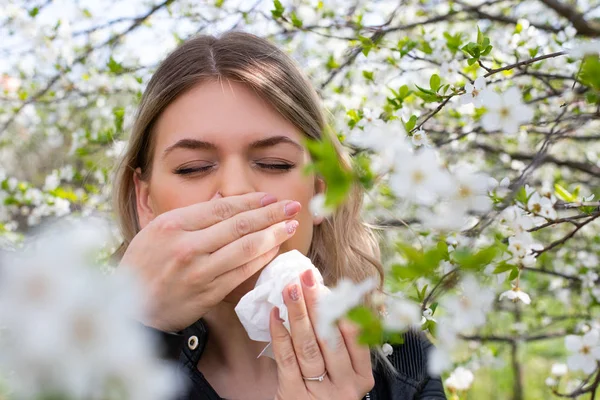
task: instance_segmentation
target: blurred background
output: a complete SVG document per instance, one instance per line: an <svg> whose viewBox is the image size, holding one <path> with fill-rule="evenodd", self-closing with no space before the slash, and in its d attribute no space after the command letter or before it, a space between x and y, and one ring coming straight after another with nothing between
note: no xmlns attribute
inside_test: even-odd
<svg viewBox="0 0 600 400"><path fill-rule="evenodd" d="M160 61L181 42L195 35L242 30L271 39L296 59L318 90L341 140L372 119L394 116L405 122L418 118L431 146L439 150L449 165L466 161L500 181L506 177L556 195L556 184L566 191L561 199L579 200L593 194L600 196L600 152L599 77L579 80L581 43L596 43L600 35L600 3L596 0L461 0L455 1L421 0L394 1L314 0L273 1L227 0L203 1L183 0L94 0L0 0L0 237L2 246L17 246L28 232L47 219L72 214L110 213L111 172L124 148L143 89ZM466 338L456 350L456 364L468 366L476 375L471 388L459 395L465 399L545 399L553 396L547 382L553 363L565 361L564 335L594 321L596 277L588 275L598 269L599 231L597 221L584 228L569 244L539 258L540 273L524 277L535 304L525 311L518 307L507 309L498 304L485 329ZM481 109L454 99L436 111L439 104L419 94L418 86L429 89L433 72L451 89L460 89L488 71L514 65L489 77L487 85L501 90L511 85L520 88L525 102L536 110L536 121L513 135L486 132L480 125ZM384 190L374 186L365 211L369 220L387 227L381 238L387 263L394 263L393 243L412 234L400 221L411 221L411 210L391 203ZM470 63L464 45L478 41L478 29L488 37L494 50ZM571 231L562 225L541 236L550 243ZM521 61L566 50L569 55L516 66ZM580 376L576 374L565 390L578 388ZM421 281L402 287L408 292L427 284Z"/></svg>

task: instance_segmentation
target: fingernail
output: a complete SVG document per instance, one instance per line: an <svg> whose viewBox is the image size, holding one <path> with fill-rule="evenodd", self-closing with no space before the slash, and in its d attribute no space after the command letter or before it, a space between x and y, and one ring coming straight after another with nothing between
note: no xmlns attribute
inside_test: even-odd
<svg viewBox="0 0 600 400"><path fill-rule="evenodd" d="M261 206L265 206L277 202L277 200L274 196L270 194L267 194L261 198Z"/></svg>
<svg viewBox="0 0 600 400"><path fill-rule="evenodd" d="M280 311L278 307L274 307L275 318L280 322L284 322L284 321L281 317Z"/></svg>
<svg viewBox="0 0 600 400"><path fill-rule="evenodd" d="M293 301L298 301L300 298L299 288L297 284L294 284L288 288L288 292L290 297Z"/></svg>
<svg viewBox="0 0 600 400"><path fill-rule="evenodd" d="M306 270L302 275L302 280L307 287L313 287L316 281L315 280L314 274L312 270Z"/></svg>
<svg viewBox="0 0 600 400"><path fill-rule="evenodd" d="M296 201L293 201L286 204L284 210L286 216L292 216L296 214L300 211L301 207L300 203Z"/></svg>
<svg viewBox="0 0 600 400"><path fill-rule="evenodd" d="M290 235L294 234L299 224L298 221L294 220L289 220L291 221L286 221L285 225L286 227L287 233Z"/></svg>

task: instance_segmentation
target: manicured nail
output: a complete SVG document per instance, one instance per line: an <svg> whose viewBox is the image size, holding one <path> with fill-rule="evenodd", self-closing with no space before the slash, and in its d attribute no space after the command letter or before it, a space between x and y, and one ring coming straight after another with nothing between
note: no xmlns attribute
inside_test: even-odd
<svg viewBox="0 0 600 400"><path fill-rule="evenodd" d="M288 292L290 297L293 301L298 301L300 298L299 288L297 284L294 284L288 288Z"/></svg>
<svg viewBox="0 0 600 400"><path fill-rule="evenodd" d="M284 211L286 216L292 216L296 214L300 211L301 207L300 203L296 201L291 201L285 205Z"/></svg>
<svg viewBox="0 0 600 400"><path fill-rule="evenodd" d="M314 274L312 270L306 270L302 275L302 280L307 287L313 287L316 281L315 280Z"/></svg>
<svg viewBox="0 0 600 400"><path fill-rule="evenodd" d="M285 225L286 227L287 233L290 235L294 234L299 224L298 221L294 220L289 220L291 221L286 221Z"/></svg>
<svg viewBox="0 0 600 400"><path fill-rule="evenodd" d="M276 319L280 322L284 322L284 321L281 317L280 311L278 307L274 307L274 315Z"/></svg>
<svg viewBox="0 0 600 400"><path fill-rule="evenodd" d="M274 196L270 194L267 194L261 198L261 205L264 206L277 202L277 200Z"/></svg>

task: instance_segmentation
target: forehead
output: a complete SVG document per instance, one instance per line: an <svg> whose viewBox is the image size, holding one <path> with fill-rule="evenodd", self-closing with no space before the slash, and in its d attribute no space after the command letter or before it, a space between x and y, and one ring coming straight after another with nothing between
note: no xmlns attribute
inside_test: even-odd
<svg viewBox="0 0 600 400"><path fill-rule="evenodd" d="M242 84L225 80L226 81L211 81L200 84L179 97L164 110L155 126L155 151L161 151L180 140L186 138L193 138L214 143L217 147L236 148L270 136L288 136L296 141L301 142L303 136L294 125L281 116L271 105L261 98L250 88Z"/></svg>

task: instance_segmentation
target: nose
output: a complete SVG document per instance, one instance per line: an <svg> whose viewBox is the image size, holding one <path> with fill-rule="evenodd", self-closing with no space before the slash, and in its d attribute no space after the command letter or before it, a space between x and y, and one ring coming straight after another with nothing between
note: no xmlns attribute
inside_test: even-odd
<svg viewBox="0 0 600 400"><path fill-rule="evenodd" d="M238 158L224 161L221 164L219 180L219 186L218 190L224 198L225 197L245 194L248 193L255 192L256 190L252 181L252 173L251 168L246 161Z"/></svg>

